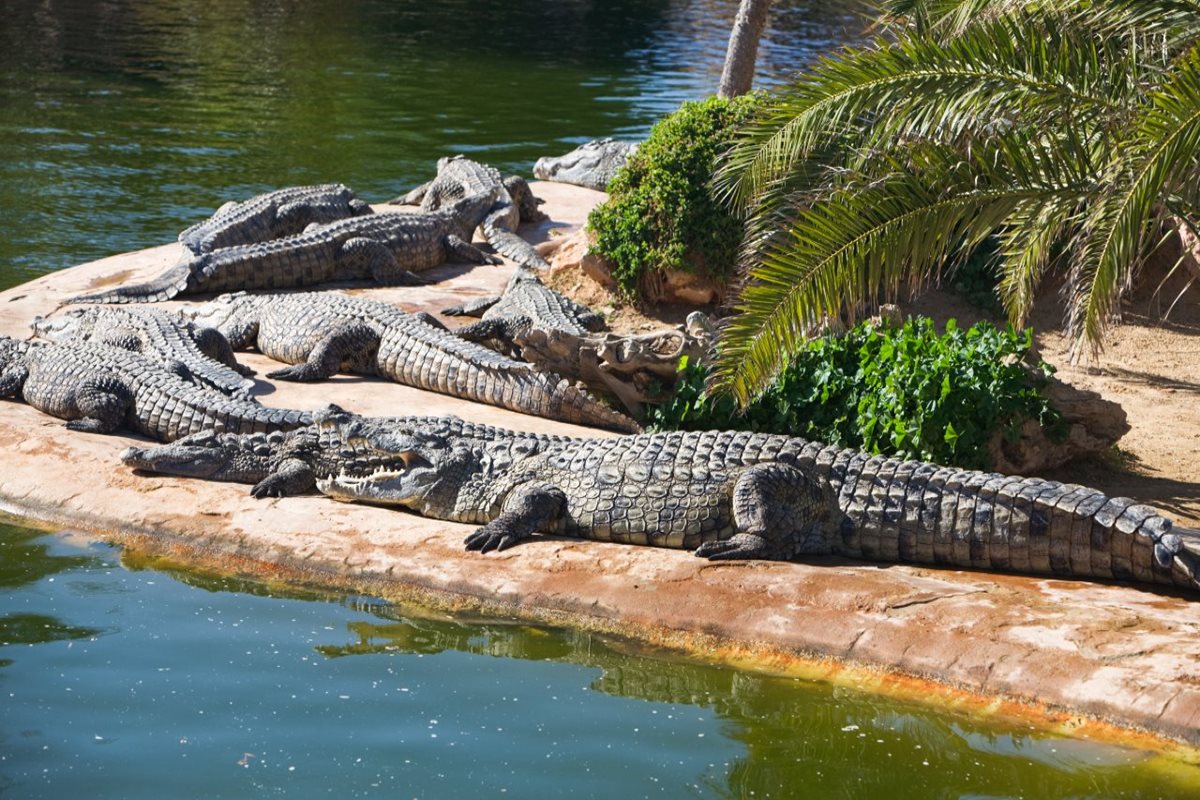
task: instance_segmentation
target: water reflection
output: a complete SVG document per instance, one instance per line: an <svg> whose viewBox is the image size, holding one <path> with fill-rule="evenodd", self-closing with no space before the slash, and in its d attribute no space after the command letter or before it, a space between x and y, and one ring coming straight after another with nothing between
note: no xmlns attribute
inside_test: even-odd
<svg viewBox="0 0 1200 800"><path fill-rule="evenodd" d="M93 564L95 560L87 556L53 553L55 542L43 532L18 528L0 523L0 592L37 583L48 578ZM0 646L45 644L50 642L88 638L101 632L96 628L72 625L40 609L33 611L12 612L0 614ZM0 668L11 666L14 660L0 657Z"/></svg>
<svg viewBox="0 0 1200 800"><path fill-rule="evenodd" d="M518 624L463 623L448 619L397 616L386 607L375 606L371 613L391 618L379 622L357 621L347 624L348 643L316 647L326 657L416 654L428 656L450 651L501 658L572 663L599 670L589 687L598 693L654 703L711 709L722 721L722 734L745 745L745 755L732 761L724 782L709 780L706 787L719 797L908 798L959 797L1139 797L1159 795L1129 780L1128 767L1141 761L1145 754L1116 747L1055 737L1011 727L980 723L843 689L835 690L801 681L763 676L666 657L648 658L633 646L579 631L542 629Z"/></svg>

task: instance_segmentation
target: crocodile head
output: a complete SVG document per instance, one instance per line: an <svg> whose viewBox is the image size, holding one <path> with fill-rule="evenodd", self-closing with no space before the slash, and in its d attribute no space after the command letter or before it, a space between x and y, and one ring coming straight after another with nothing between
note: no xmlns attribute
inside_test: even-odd
<svg viewBox="0 0 1200 800"><path fill-rule="evenodd" d="M606 139L590 141L561 156L539 158L534 167L534 175L539 179L575 184L603 191L611 179L637 148L637 143Z"/></svg>
<svg viewBox="0 0 1200 800"><path fill-rule="evenodd" d="M93 308L78 308L69 310L64 314L51 318L38 316L33 319L30 326L36 336L53 341L60 341L87 337L91 330L97 314L97 310Z"/></svg>
<svg viewBox="0 0 1200 800"><path fill-rule="evenodd" d="M182 438L170 444L147 448L129 447L120 456L125 465L144 471L189 477L238 482L257 482L272 472L271 456L288 434L281 432L249 436L203 431Z"/></svg>
<svg viewBox="0 0 1200 800"><path fill-rule="evenodd" d="M193 322L199 327L212 328L224 335L235 349L249 345L257 332L257 307L263 296L251 295L245 292L223 294L203 304L189 306L180 310L180 315Z"/></svg>

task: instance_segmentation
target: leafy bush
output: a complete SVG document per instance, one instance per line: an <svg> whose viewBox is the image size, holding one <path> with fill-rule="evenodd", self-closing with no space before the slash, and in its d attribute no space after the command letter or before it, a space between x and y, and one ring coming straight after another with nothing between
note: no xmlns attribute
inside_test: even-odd
<svg viewBox="0 0 1200 800"><path fill-rule="evenodd" d="M598 240L592 249L615 264L614 277L625 294L636 295L642 276L649 271L671 269L704 273L723 279L732 273L742 233L741 223L712 197L709 187L716 157L730 147L736 128L749 118L760 98L752 93L729 100L715 97L682 105L680 110L656 124L647 139L609 184L610 200L591 211L588 224Z"/></svg>
<svg viewBox="0 0 1200 800"><path fill-rule="evenodd" d="M1035 419L1057 438L1067 433L1060 415L1039 392L1054 368L1042 361L1034 378L1019 364L1032 346L1032 331L1001 330L984 322L963 331L950 319L942 336L928 318L911 319L895 329L862 322L842 337L829 335L810 341L772 386L742 413L732 397L709 398L703 390L708 370L697 364L684 364L673 400L652 410L650 423L657 429L732 428L784 433L883 454L978 469L991 466L987 443L997 429L1015 439L1025 419Z"/></svg>

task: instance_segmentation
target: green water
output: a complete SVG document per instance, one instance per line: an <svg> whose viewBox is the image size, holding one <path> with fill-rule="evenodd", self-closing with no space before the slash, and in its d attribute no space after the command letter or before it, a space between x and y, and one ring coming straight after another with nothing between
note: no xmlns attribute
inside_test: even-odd
<svg viewBox="0 0 1200 800"><path fill-rule="evenodd" d="M1162 762L1143 753L960 718L844 690L647 655L591 634L515 625L410 617L364 598L279 597L260 587L124 568L112 548L0 525L0 796L27 798L299 797L864 798L1176 798L1200 796L1200 769Z"/></svg>

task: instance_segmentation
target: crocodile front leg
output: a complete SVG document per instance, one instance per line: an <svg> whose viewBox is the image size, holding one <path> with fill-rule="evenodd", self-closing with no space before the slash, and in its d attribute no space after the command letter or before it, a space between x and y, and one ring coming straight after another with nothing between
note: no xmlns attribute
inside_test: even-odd
<svg viewBox="0 0 1200 800"><path fill-rule="evenodd" d="M522 353L517 343L518 338L528 332L533 324L526 315L510 318L500 318L483 320L458 328L452 332L456 337L472 343L481 344L502 354L519 359Z"/></svg>
<svg viewBox="0 0 1200 800"><path fill-rule="evenodd" d="M132 394L124 383L114 378L105 377L86 380L74 390L72 400L76 411L82 417L67 422L66 426L69 430L98 433L110 433L120 427L133 401Z"/></svg>
<svg viewBox="0 0 1200 800"><path fill-rule="evenodd" d="M801 470L786 464L769 463L752 466L744 471L733 487L732 507L737 533L729 539L703 543L696 549L695 555L712 559L759 559L786 560L792 558L800 549L803 531L824 516L827 510L825 497L818 483Z"/></svg>
<svg viewBox="0 0 1200 800"><path fill-rule="evenodd" d="M448 234L444 240L444 246L449 254L460 261L464 261L469 263L499 265L504 261L498 257L485 253L455 234Z"/></svg>
<svg viewBox="0 0 1200 800"><path fill-rule="evenodd" d="M312 348L306 362L267 373L268 378L292 381L313 382L327 379L338 372L344 363L352 359L356 363L373 363L380 344L380 335L370 326L363 323L343 323L335 327Z"/></svg>
<svg viewBox="0 0 1200 800"><path fill-rule="evenodd" d="M494 550L504 550L527 538L535 532L560 519L567 506L566 494L555 485L537 484L515 488L507 497L501 514L464 539L467 550L485 553Z"/></svg>
<svg viewBox="0 0 1200 800"><path fill-rule="evenodd" d="M316 487L315 475L308 464L298 459L286 459L278 466L277 470L251 488L251 495L256 498L293 496L313 492Z"/></svg>

